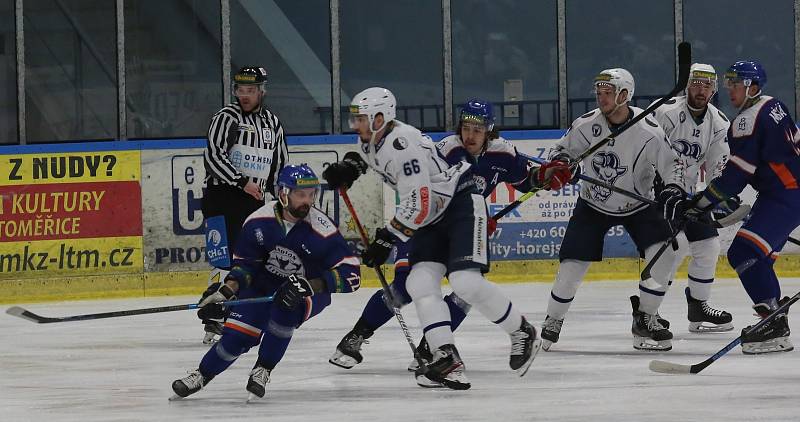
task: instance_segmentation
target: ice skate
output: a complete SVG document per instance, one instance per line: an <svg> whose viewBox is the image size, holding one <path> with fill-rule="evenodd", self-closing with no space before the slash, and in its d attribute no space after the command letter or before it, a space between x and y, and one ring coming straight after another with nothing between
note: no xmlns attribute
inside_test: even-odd
<svg viewBox="0 0 800 422"><path fill-rule="evenodd" d="M751 331L753 326L749 326L742 330L741 339L742 352L745 354L762 354L778 352L787 352L793 350L793 345L789 339L790 333L787 314L783 313L778 315L757 330ZM772 310L765 304L758 304L753 307L762 318L772 313Z"/></svg>
<svg viewBox="0 0 800 422"><path fill-rule="evenodd" d="M705 301L694 299L690 294L688 286L685 290L688 306L689 331L697 333L714 332L723 332L733 330L732 319L732 315L725 311L714 309Z"/></svg>
<svg viewBox="0 0 800 422"><path fill-rule="evenodd" d="M510 334L511 342L511 350L509 362L510 367L521 377L525 375L540 349L542 344L542 339L538 338L536 329L523 318L519 329Z"/></svg>
<svg viewBox="0 0 800 422"><path fill-rule="evenodd" d="M428 371L424 374L430 380L440 383L448 388L456 390L465 390L470 388L471 386L465 374L465 367L454 345L450 344L446 344L433 351L433 356L431 362L428 366Z"/></svg>
<svg viewBox="0 0 800 422"><path fill-rule="evenodd" d="M266 386L270 381L270 376L271 370L257 364L251 371L246 388L249 393L248 402L252 402L262 398L265 396Z"/></svg>
<svg viewBox="0 0 800 422"><path fill-rule="evenodd" d="M648 314L638 310L638 306L634 306L633 313L633 320L631 329L633 336L633 347L638 350L655 351L668 351L672 349L671 339L673 338L672 333L663 326L659 321L657 315ZM639 302L633 299L637 296L631 296L632 305Z"/></svg>
<svg viewBox="0 0 800 422"><path fill-rule="evenodd" d="M670 322L661 316L660 314L656 313L656 317L658 321L665 329L669 329L670 327ZM640 298L637 296L631 296L630 298L633 309L635 311L639 309Z"/></svg>
<svg viewBox="0 0 800 422"><path fill-rule="evenodd" d="M209 382L214 378L212 377L206 377L198 370L194 370L186 377L173 381L172 386L175 395L170 398L170 400L176 400L184 398L199 391Z"/></svg>
<svg viewBox="0 0 800 422"><path fill-rule="evenodd" d="M542 323L541 332L542 341L541 348L547 352L553 344L558 342L564 319L557 319L547 315L545 321Z"/></svg>
<svg viewBox="0 0 800 422"><path fill-rule="evenodd" d="M425 364L427 364L431 361L432 355L426 340L423 335L423 337L416 349L418 354L422 359ZM408 366L408 371L413 372L417 371L419 368L419 363L415 357Z"/></svg>
<svg viewBox="0 0 800 422"><path fill-rule="evenodd" d="M355 328L344 336L337 346L336 350L329 360L329 363L338 366L342 368L349 369L362 362L363 357L360 351L363 344L368 343L367 339L372 336L373 331L362 328Z"/></svg>

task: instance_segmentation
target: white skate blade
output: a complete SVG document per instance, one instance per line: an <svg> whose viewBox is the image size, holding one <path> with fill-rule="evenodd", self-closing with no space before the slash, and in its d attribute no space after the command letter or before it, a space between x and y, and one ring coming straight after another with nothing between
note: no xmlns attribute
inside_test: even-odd
<svg viewBox="0 0 800 422"><path fill-rule="evenodd" d="M793 345L787 336L777 338L762 342L746 343L742 343L742 353L750 355L793 351Z"/></svg>
<svg viewBox="0 0 800 422"><path fill-rule="evenodd" d="M446 386L439 382L431 380L422 374L417 374L415 377L418 386L425 388L447 388Z"/></svg>
<svg viewBox="0 0 800 422"><path fill-rule="evenodd" d="M553 342L550 341L545 339L542 339L541 342L541 349L543 349L545 351L549 351L551 346L552 346Z"/></svg>
<svg viewBox="0 0 800 422"><path fill-rule="evenodd" d="M172 396L168 398L168 401L179 401L184 399L184 397L182 397L176 394L173 394Z"/></svg>
<svg viewBox="0 0 800 422"><path fill-rule="evenodd" d="M329 363L342 368L346 369L350 369L357 365L359 362L355 359L349 356L342 353L337 350L331 357L329 360Z"/></svg>
<svg viewBox="0 0 800 422"><path fill-rule="evenodd" d="M643 337L637 336L633 336L633 345L634 349L646 351L668 351L672 349L671 340L656 341L650 338Z"/></svg>
<svg viewBox="0 0 800 422"><path fill-rule="evenodd" d="M519 377L525 376L539 351L542 346L543 341L538 337L533 343L532 352L530 357L523 365L523 366L515 370L515 371Z"/></svg>
<svg viewBox="0 0 800 422"><path fill-rule="evenodd" d="M256 395L250 392L249 391L248 396L246 403L251 404L251 403L255 403L263 399L263 398Z"/></svg>
<svg viewBox="0 0 800 422"><path fill-rule="evenodd" d="M690 322L688 329L690 332L697 333L702 333L725 332L730 331L734 329L733 323L727 323L718 325L708 322Z"/></svg>
<svg viewBox="0 0 800 422"><path fill-rule="evenodd" d="M660 373L671 374L691 374L691 365L684 365L658 360L652 360L649 364L649 369L654 372Z"/></svg>

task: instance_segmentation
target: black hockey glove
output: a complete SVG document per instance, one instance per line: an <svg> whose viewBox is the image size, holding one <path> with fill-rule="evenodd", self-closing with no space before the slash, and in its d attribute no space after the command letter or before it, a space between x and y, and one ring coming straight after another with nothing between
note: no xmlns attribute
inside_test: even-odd
<svg viewBox="0 0 800 422"><path fill-rule="evenodd" d="M693 208L695 201L688 198L686 193L680 186L673 184L667 184L659 193L657 199L662 208L664 218L669 221L681 221L685 219L687 213Z"/></svg>
<svg viewBox="0 0 800 422"><path fill-rule="evenodd" d="M351 151L346 153L342 161L336 162L329 165L323 172L323 177L326 181L330 189L334 190L342 187L349 189L361 174L365 174L368 168L367 164L357 152Z"/></svg>
<svg viewBox="0 0 800 422"><path fill-rule="evenodd" d="M362 261L364 265L371 267L382 264L386 261L390 254L395 240L395 238L387 228L383 227L376 230L375 238L372 242L362 254Z"/></svg>
<svg viewBox="0 0 800 422"><path fill-rule="evenodd" d="M199 309L197 314L200 319L205 320L223 320L227 315L227 308L219 303L230 300L234 300L236 296L232 289L223 283L218 282L210 285L202 295L201 299L198 304Z"/></svg>
<svg viewBox="0 0 800 422"><path fill-rule="evenodd" d="M279 287L274 296L274 302L283 309L290 311L297 307L298 305L304 298L313 296L314 292L310 282L304 277L304 276L297 274L299 275L290 275L285 283Z"/></svg>

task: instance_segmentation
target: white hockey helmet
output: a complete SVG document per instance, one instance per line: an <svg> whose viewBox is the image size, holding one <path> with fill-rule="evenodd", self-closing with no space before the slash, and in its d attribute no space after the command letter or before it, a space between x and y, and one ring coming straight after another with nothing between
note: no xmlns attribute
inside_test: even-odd
<svg viewBox="0 0 800 422"><path fill-rule="evenodd" d="M377 132L384 128L389 122L395 119L396 115L396 100L392 92L387 89L379 87L372 87L364 90L355 95L352 100L349 108L350 116L349 124L351 129L355 129L355 117L359 115L365 115L368 119L370 130ZM384 118L384 124L381 128L373 129L373 123L375 118L378 114L382 114Z"/></svg>
<svg viewBox="0 0 800 422"><path fill-rule="evenodd" d="M634 94L635 86L634 78L630 72L622 68L613 68L601 71L594 79L594 87L596 88L605 84L610 85L615 87L615 93L618 94L623 90L627 90L628 94L625 102L631 102Z"/></svg>
<svg viewBox="0 0 800 422"><path fill-rule="evenodd" d="M694 81L701 83L711 83L713 93L717 93L717 75L714 67L708 64L699 63L695 63L690 66L689 85Z"/></svg>

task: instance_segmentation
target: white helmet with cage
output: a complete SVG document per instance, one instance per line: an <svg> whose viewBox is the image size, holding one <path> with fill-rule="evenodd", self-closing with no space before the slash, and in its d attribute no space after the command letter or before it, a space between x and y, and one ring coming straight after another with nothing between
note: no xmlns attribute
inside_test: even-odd
<svg viewBox="0 0 800 422"><path fill-rule="evenodd" d="M634 79L631 73L625 69L621 68L614 68L601 71L594 79L594 85L595 89L600 86L607 85L613 86L617 95L623 91L621 90L627 90L628 94L624 102L630 102L633 98L635 87Z"/></svg>
<svg viewBox="0 0 800 422"><path fill-rule="evenodd" d="M710 83L712 88L713 93L717 93L717 75L714 67L708 64L699 63L695 63L690 66L689 80L689 84L693 83Z"/></svg>
<svg viewBox="0 0 800 422"><path fill-rule="evenodd" d="M387 89L379 87L371 87L360 92L354 96L349 108L350 114L349 124L351 129L355 129L355 117L359 115L365 115L368 119L370 130L373 132L378 132L386 126L391 121L395 119L396 115L396 100L392 92ZM374 128L373 123L377 114L382 114L384 119L383 127L378 128Z"/></svg>

